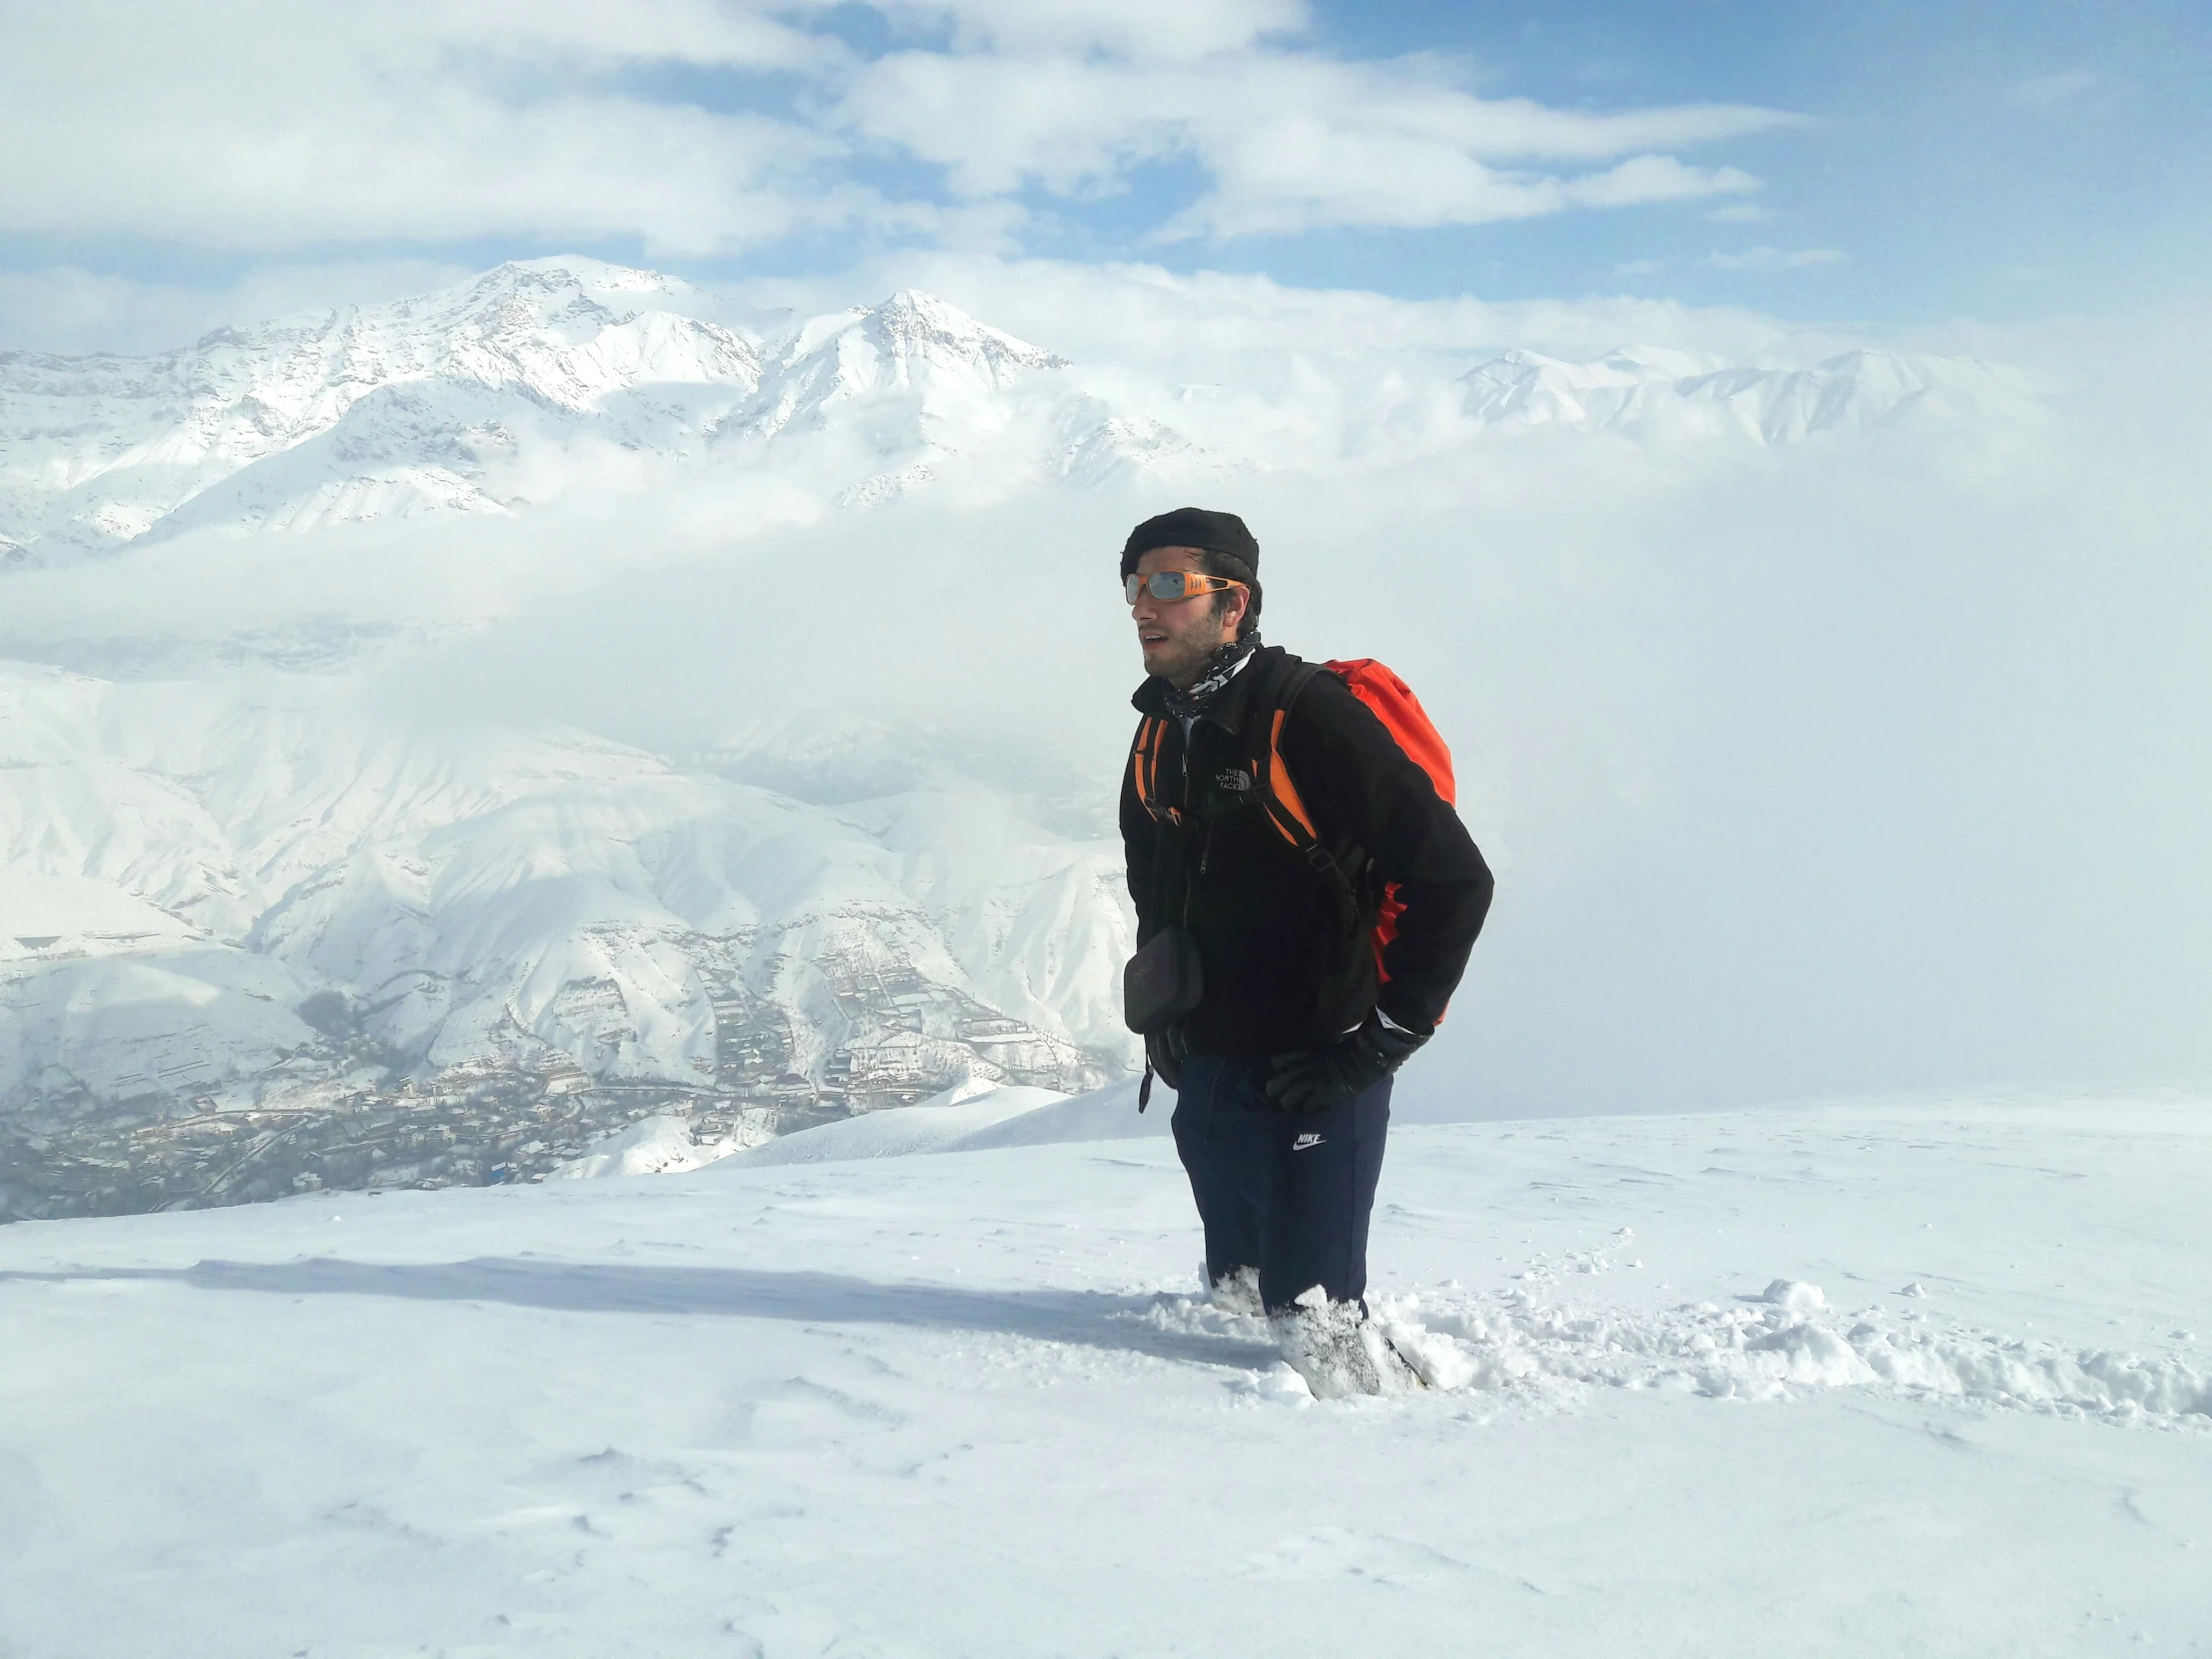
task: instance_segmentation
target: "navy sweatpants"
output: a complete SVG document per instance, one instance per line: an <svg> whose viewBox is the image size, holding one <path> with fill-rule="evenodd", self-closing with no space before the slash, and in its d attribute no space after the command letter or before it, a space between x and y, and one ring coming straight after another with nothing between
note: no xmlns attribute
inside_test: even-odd
<svg viewBox="0 0 2212 1659"><path fill-rule="evenodd" d="M1218 1057L1197 1056L1183 1065L1172 1127L1204 1227L1208 1273L1217 1282L1244 1267L1258 1269L1262 1301L1270 1312L1281 1311L1318 1283L1334 1302L1362 1299L1365 1291L1370 1220L1383 1156L1391 1080L1386 1078L1338 1108L1320 1113L1289 1113L1268 1101L1256 1070Z"/></svg>

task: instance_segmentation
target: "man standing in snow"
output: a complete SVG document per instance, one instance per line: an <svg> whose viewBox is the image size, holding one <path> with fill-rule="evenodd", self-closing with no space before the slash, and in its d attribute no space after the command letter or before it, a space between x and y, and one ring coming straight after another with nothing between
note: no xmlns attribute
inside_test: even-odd
<svg viewBox="0 0 2212 1659"><path fill-rule="evenodd" d="M1491 901L1492 876L1457 816L1387 725L1341 679L1260 642L1259 544L1236 515L1183 507L1135 527L1120 562L1148 678L1132 700L1144 717L1122 787L1120 819L1140 943L1127 980L1130 1024L1145 1033L1149 1069L1178 1092L1173 1128L1205 1230L1208 1275L1217 1300L1270 1317L1288 1357L1320 1394L1411 1386L1412 1373L1366 1320L1367 1243L1395 1069L1434 1032ZM1378 949L1374 924L1395 905L1394 933Z"/></svg>

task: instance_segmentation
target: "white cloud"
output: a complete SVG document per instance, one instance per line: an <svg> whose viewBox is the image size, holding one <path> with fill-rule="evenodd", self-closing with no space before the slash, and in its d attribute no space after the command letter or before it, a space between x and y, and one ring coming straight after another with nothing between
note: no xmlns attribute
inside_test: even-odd
<svg viewBox="0 0 2212 1659"><path fill-rule="evenodd" d="M858 71L840 111L852 130L946 167L953 190L967 196L1011 192L1030 182L1061 194L1114 188L1135 164L1178 154L1198 160L1213 180L1206 195L1161 230L1165 238L1292 232L1327 225L1421 227L1525 218L1562 211L1750 191L1758 182L1737 168L1695 168L1658 151L1768 131L1795 119L1779 112L1740 106L1679 106L1605 114L1559 111L1523 100L1481 100L1454 85L1448 64L1422 57L1360 65L1299 53L1255 52L1238 61L1159 69L1093 57L1011 58L910 52L890 55ZM1612 167L1562 175L1503 168L1499 163L1602 163L1618 159Z"/></svg>
<svg viewBox="0 0 2212 1659"><path fill-rule="evenodd" d="M251 269L231 282L203 287L142 281L67 266L0 274L0 338L13 348L62 353L114 352L144 355L183 345L224 324L258 321L291 312L391 299L448 285L473 274L472 268L418 259L269 264Z"/></svg>
<svg viewBox="0 0 2212 1659"><path fill-rule="evenodd" d="M2100 78L2091 71L2077 69L2035 78L2017 84L2007 92L2007 101L2019 107L2040 110L2049 110L2072 104L2098 84Z"/></svg>
<svg viewBox="0 0 2212 1659"><path fill-rule="evenodd" d="M1069 198L1124 189L1144 161L1187 157L1204 175L1199 197L1158 234L1222 237L1339 226L1430 227L1749 192L1757 182L1735 166L1691 165L1676 152L1764 132L1797 119L1765 108L1704 104L1595 113L1472 95L1459 65L1428 56L1357 63L1282 44L1306 22L1301 0L880 0L894 26L943 34L952 44L864 60L820 24L824 6L687 0L620 8L574 0L395 0L372 7L302 7L274 0L213 0L191 7L92 0L14 12L0 69L0 229L62 239L123 236L280 255L301 249L522 238L545 244L637 239L659 256L710 256L821 231L988 244L1022 223L1018 194L1035 187ZM711 108L652 92L670 64L798 92L789 107L762 91L749 108ZM941 166L945 183L895 196L861 180L863 163L885 157Z"/></svg>
<svg viewBox="0 0 2212 1659"><path fill-rule="evenodd" d="M1756 188L1756 182L1734 169L1700 170L1663 157L1641 158L1604 172L1566 178L1505 173L1449 153L1439 154L1414 144L1347 139L1314 149L1304 170L1281 165L1286 151L1254 143L1234 159L1252 165L1224 167L1222 186L1161 229L1158 240L1291 233L1332 226L1428 228L1540 217L1573 208L1614 207Z"/></svg>
<svg viewBox="0 0 2212 1659"><path fill-rule="evenodd" d="M1308 7L1300 0L877 0L876 8L900 24L936 25L948 29L959 46L1020 51L1051 50L1081 52L1104 50L1132 58L1160 61L1188 60L1243 49L1266 35L1298 33L1308 24Z"/></svg>
<svg viewBox="0 0 2212 1659"><path fill-rule="evenodd" d="M1396 373L1408 379L1444 376L1515 345L1574 359L1592 357L1629 341L1708 352L1735 360L1811 361L1866 342L1864 333L1801 326L1739 306L1692 306L1667 298L1490 301L1467 296L1414 300L1361 289L1298 287L1264 276L1215 272L1181 274L1145 263L1087 264L942 251L888 250L837 276L749 283L744 296L752 303L818 314L909 284L942 294L980 318L1070 358L1086 379L1108 363L1156 388L1218 383L1259 388L1258 396L1279 403L1305 400L1343 364L1358 364L1358 374ZM1198 403L1161 417L1186 426Z"/></svg>
<svg viewBox="0 0 2212 1659"><path fill-rule="evenodd" d="M1710 269L1768 274L1843 263L1846 257L1842 252L1831 249L1787 251L1768 246L1760 246L1734 253L1715 251L1701 262Z"/></svg>
<svg viewBox="0 0 2212 1659"><path fill-rule="evenodd" d="M1734 202L1708 212L1703 217L1709 222L1743 224L1764 222L1771 217L1771 211L1757 203L1745 202Z"/></svg>
<svg viewBox="0 0 2212 1659"><path fill-rule="evenodd" d="M637 236L658 248L696 253L773 240L804 229L865 222L926 229L928 205L892 204L835 176L846 147L832 135L762 115L723 115L625 93L607 80L615 69L667 59L734 70L833 72L843 48L756 14L692 0L621 13L568 0L525 7L485 0L324 8L229 0L187 8L95 3L17 15L0 69L0 136L12 163L0 176L0 225L60 237L130 235L245 249L524 235Z"/></svg>

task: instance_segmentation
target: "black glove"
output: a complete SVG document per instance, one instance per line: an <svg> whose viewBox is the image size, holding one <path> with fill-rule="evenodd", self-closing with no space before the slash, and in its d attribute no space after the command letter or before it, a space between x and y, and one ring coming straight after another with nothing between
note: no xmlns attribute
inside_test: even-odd
<svg viewBox="0 0 2212 1659"><path fill-rule="evenodd" d="M1361 1026L1324 1048L1276 1056L1265 1088L1268 1096L1287 1111L1307 1113L1326 1111L1341 1105L1394 1072L1428 1037L1384 1024L1379 1012L1371 1012Z"/></svg>

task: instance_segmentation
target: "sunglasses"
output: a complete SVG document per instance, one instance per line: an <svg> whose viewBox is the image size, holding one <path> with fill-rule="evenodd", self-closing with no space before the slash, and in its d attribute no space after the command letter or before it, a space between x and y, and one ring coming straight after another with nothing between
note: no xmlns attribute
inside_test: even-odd
<svg viewBox="0 0 2212 1659"><path fill-rule="evenodd" d="M1157 602L1173 602L1235 588L1244 588L1246 584L1225 578L1184 571L1168 570L1144 575L1132 573L1123 579L1126 604L1134 606L1146 592Z"/></svg>

